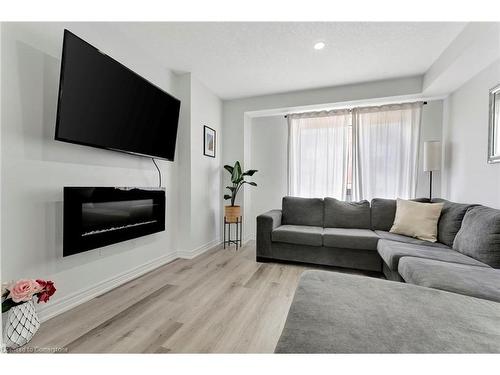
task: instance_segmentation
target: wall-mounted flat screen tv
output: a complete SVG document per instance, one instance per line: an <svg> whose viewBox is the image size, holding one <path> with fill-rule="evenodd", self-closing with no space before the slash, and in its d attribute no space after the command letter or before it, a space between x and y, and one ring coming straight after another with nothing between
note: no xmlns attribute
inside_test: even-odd
<svg viewBox="0 0 500 375"><path fill-rule="evenodd" d="M59 92L55 139L61 141L131 153L139 155L154 157L173 161L174 157L179 116L180 101L72 33L65 29L64 35Z"/></svg>

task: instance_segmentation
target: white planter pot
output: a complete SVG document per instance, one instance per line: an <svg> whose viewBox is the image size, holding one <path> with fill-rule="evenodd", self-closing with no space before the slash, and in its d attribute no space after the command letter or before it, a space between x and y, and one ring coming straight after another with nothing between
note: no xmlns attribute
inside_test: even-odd
<svg viewBox="0 0 500 375"><path fill-rule="evenodd" d="M29 301L13 307L5 313L2 314L3 326L3 341L7 349L16 349L25 345L29 342L40 327L40 323L33 300Z"/></svg>

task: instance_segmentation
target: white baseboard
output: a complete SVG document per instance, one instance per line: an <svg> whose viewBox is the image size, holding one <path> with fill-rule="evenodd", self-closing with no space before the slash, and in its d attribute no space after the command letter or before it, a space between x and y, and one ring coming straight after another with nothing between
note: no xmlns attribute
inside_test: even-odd
<svg viewBox="0 0 500 375"><path fill-rule="evenodd" d="M254 234L250 234L246 236L243 240L243 245L246 245L249 241L253 241L256 240L256 236Z"/></svg>
<svg viewBox="0 0 500 375"><path fill-rule="evenodd" d="M218 238L211 241L192 250L181 250L177 251L177 254L179 258L190 259L192 259L201 254L221 244L222 244L222 242L220 238Z"/></svg>
<svg viewBox="0 0 500 375"><path fill-rule="evenodd" d="M172 261L179 258L191 259L213 248L221 243L219 238L192 250L180 250L160 257L136 267L132 269L102 281L92 286L76 292L43 306L38 306L39 319L43 322L88 301L140 276Z"/></svg>

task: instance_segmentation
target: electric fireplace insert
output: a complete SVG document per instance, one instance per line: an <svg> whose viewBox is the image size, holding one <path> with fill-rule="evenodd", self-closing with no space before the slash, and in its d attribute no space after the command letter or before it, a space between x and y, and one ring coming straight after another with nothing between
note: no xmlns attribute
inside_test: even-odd
<svg viewBox="0 0 500 375"><path fill-rule="evenodd" d="M64 223L63 256L70 255L158 232L165 230L165 190L156 188L99 187L64 187Z"/></svg>

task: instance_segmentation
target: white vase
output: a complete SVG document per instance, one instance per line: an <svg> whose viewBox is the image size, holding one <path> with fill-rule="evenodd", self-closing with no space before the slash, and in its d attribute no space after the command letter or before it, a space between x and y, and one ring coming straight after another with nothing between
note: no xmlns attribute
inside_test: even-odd
<svg viewBox="0 0 500 375"><path fill-rule="evenodd" d="M33 299L22 304L13 307L3 314L2 313L3 323L3 342L6 348L11 350L16 349L25 345L30 341L39 328L40 323Z"/></svg>

